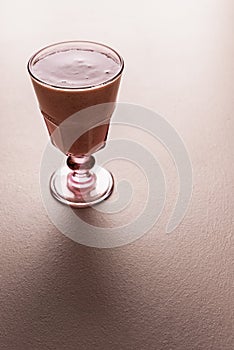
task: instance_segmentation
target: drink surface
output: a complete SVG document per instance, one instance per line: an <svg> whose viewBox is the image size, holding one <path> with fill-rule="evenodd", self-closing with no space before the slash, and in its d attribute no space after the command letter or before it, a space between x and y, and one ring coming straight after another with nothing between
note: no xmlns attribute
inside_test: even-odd
<svg viewBox="0 0 234 350"><path fill-rule="evenodd" d="M120 70L120 63L116 61L113 57L107 54L89 49L83 49L75 48L66 50L58 51L53 52L35 61L31 69L34 76L41 81L54 86L64 88L84 88L96 86L104 83L110 80L116 76Z"/></svg>

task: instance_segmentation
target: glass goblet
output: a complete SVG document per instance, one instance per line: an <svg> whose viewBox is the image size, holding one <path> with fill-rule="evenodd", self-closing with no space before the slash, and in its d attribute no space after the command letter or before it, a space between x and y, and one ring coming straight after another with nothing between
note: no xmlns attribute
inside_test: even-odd
<svg viewBox="0 0 234 350"><path fill-rule="evenodd" d="M124 65L122 57L113 49L105 45L87 41L68 41L54 44L43 48L32 56L28 63L28 69L41 111L53 145L67 155L66 165L54 172L51 177L50 184L51 193L56 199L65 204L75 207L80 208L94 205L107 198L113 190L113 178L110 172L96 164L93 154L105 146L111 118L114 109Z"/></svg>

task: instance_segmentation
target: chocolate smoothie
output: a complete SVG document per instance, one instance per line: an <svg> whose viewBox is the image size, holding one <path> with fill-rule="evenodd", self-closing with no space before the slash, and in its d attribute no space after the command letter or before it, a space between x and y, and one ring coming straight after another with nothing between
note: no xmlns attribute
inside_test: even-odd
<svg viewBox="0 0 234 350"><path fill-rule="evenodd" d="M39 103L40 109L42 113L53 143L65 153L79 156L93 153L105 145L110 119L114 109L114 103L116 100L123 66L123 62L119 55L113 50L105 46L94 43L84 42L73 42L56 44L48 47L40 51L30 59L28 66L32 81ZM86 122L85 113L80 112L89 107L95 105L104 104L105 103L114 102L101 109L96 108L98 113L99 109L103 115L93 115L92 123L92 129L87 124L87 131L81 136L67 149L63 141L64 136L59 129L57 136L51 135L54 131L64 120L77 113L77 124L81 123L84 126ZM100 125L94 126L97 124L95 119L104 121Z"/></svg>

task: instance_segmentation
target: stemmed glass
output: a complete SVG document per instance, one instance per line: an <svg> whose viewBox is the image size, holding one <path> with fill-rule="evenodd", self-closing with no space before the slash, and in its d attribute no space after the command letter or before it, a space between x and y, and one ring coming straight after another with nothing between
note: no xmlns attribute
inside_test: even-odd
<svg viewBox="0 0 234 350"><path fill-rule="evenodd" d="M105 45L87 41L68 41L54 44L43 48L32 56L28 63L28 70L39 104L40 109L49 133L53 145L62 151L67 157L66 165L57 170L51 177L50 188L52 195L61 202L70 206L80 208L94 205L107 198L113 190L113 177L110 172L96 164L93 154L105 146L111 118L114 109L124 65L122 57L113 49Z"/></svg>

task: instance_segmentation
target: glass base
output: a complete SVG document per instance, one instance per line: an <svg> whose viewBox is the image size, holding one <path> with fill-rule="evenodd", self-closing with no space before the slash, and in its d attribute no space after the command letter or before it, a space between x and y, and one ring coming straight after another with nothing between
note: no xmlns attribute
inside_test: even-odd
<svg viewBox="0 0 234 350"><path fill-rule="evenodd" d="M108 198L112 192L114 183L112 174L108 171L100 166L96 166L89 169L72 170L68 166L64 166L53 173L53 174L50 180L50 189L53 196L59 201L64 204L77 208L83 208L92 206L97 204Z"/></svg>

